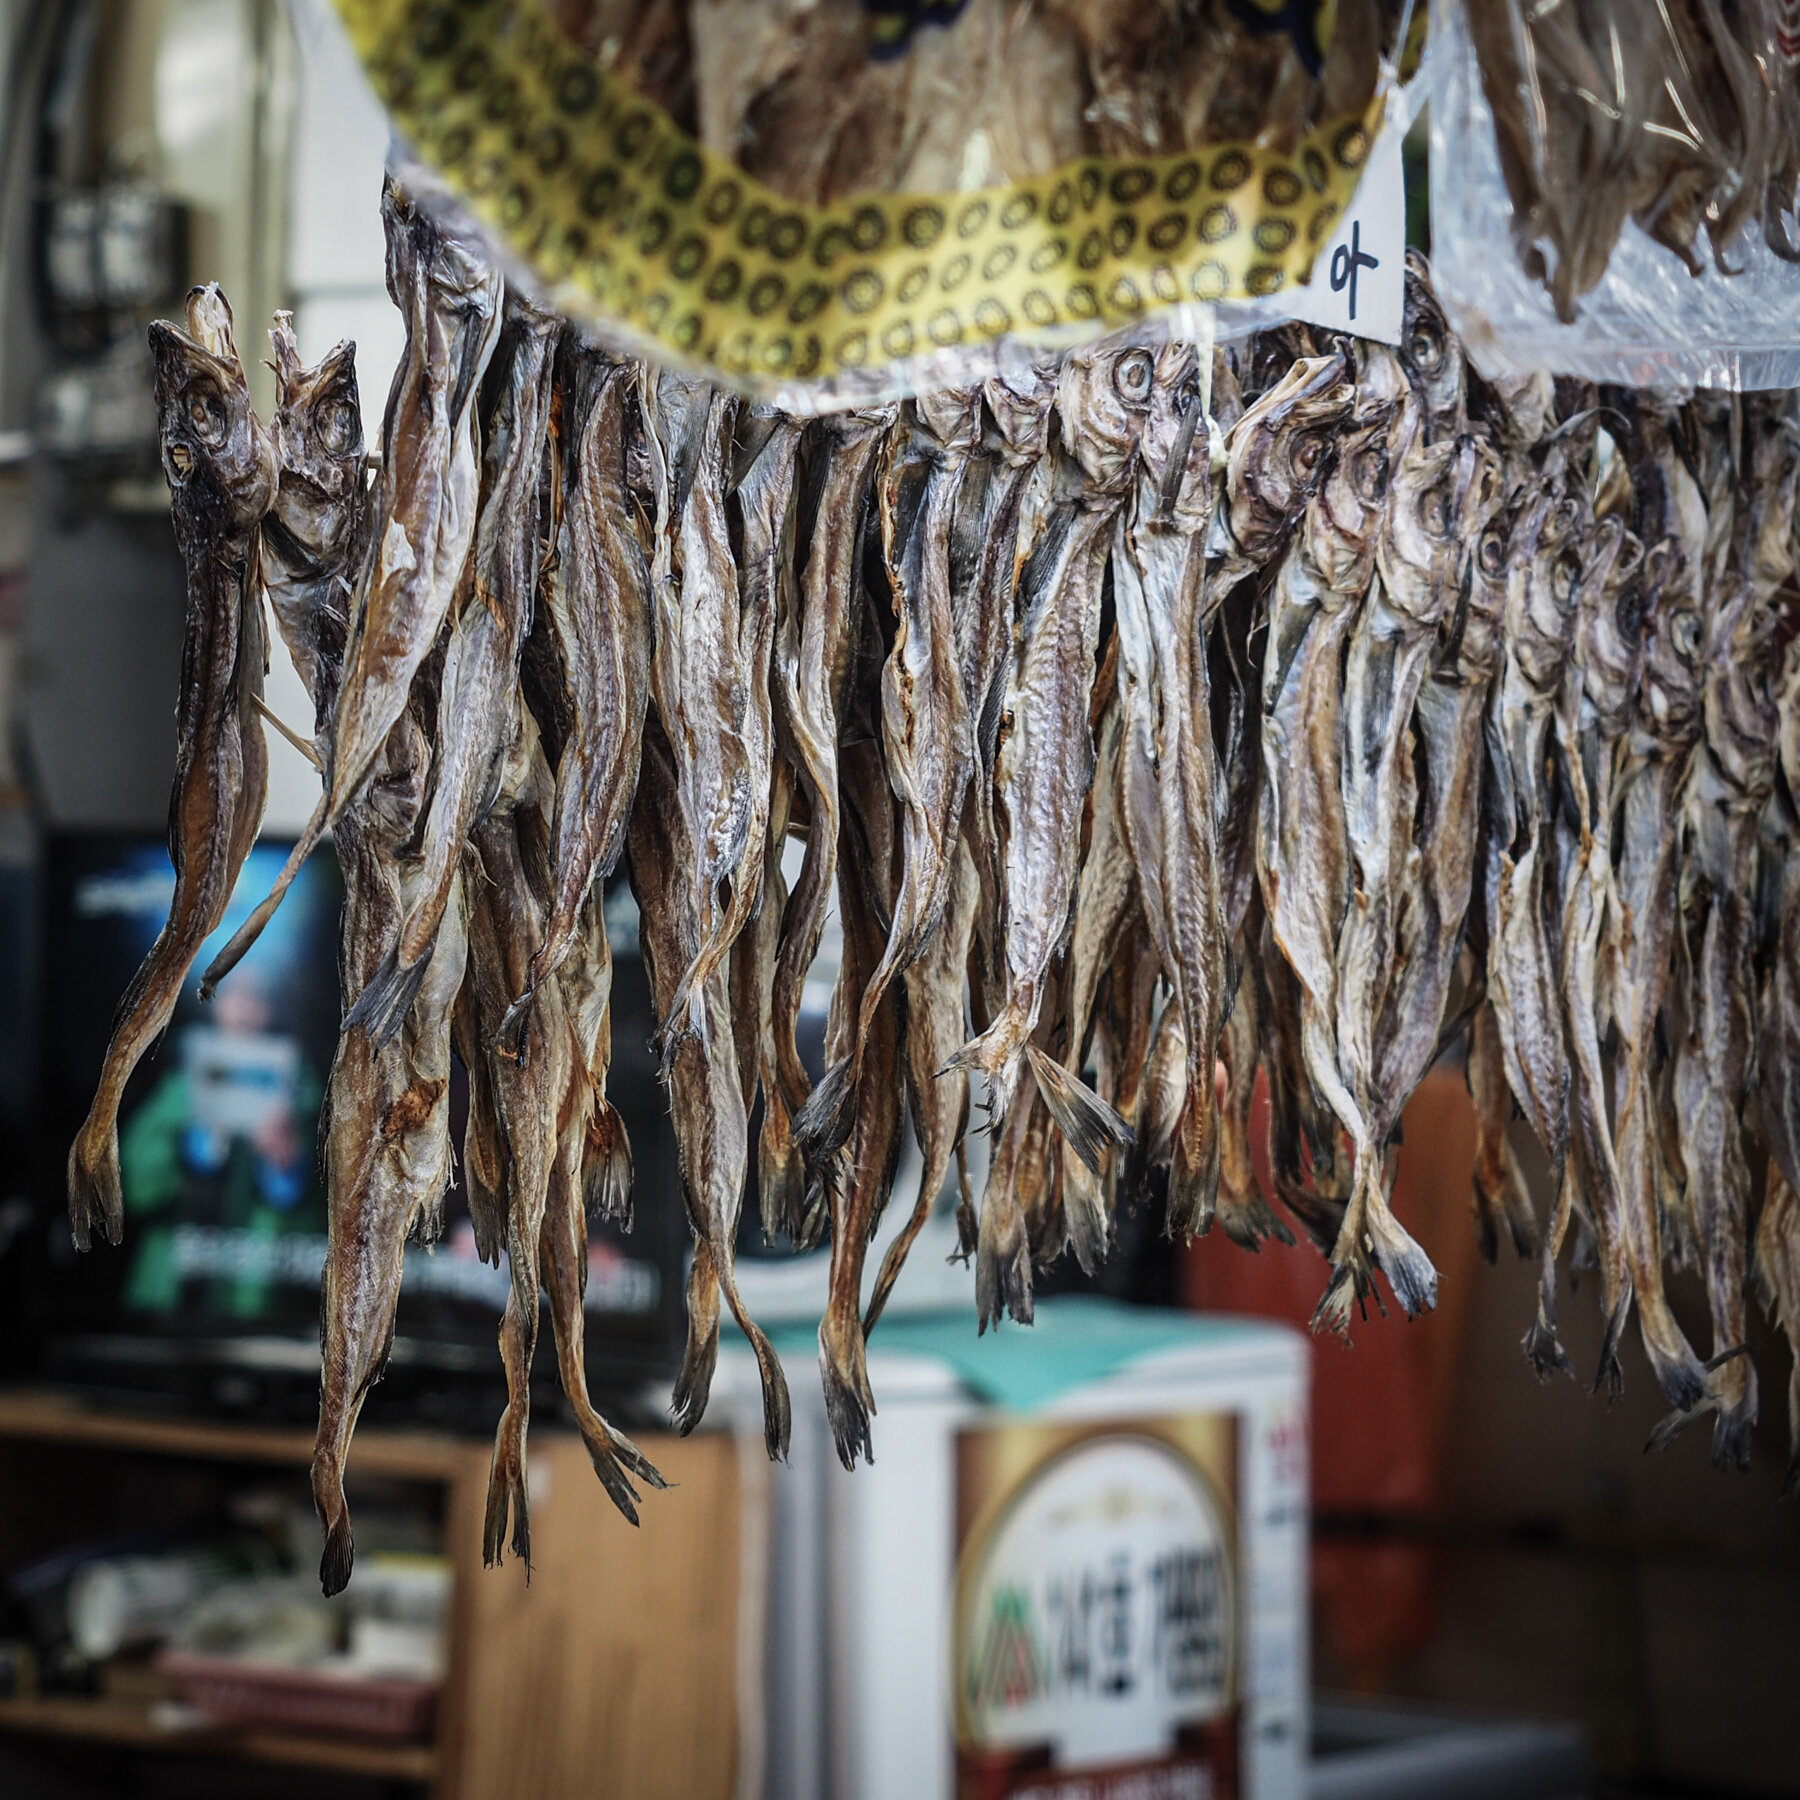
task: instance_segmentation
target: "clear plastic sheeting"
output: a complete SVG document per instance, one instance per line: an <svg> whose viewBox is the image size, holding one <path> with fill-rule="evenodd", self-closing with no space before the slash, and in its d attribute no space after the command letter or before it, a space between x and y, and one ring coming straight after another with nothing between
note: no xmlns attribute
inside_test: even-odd
<svg viewBox="0 0 1800 1800"><path fill-rule="evenodd" d="M1502 169L1494 115L1482 78L1465 0L1438 0L1431 13L1436 84L1432 107L1431 160L1433 267L1439 295L1476 364L1491 378L1542 370L1670 393L1706 387L1746 391L1800 386L1800 270L1768 248L1759 208L1751 208L1718 253L1704 229L1692 244L1698 274L1630 217L1624 220L1602 276L1581 296L1572 322L1559 319L1552 292L1522 260L1538 241L1533 220L1519 218ZM1655 9L1630 6L1639 31ZM1516 0L1488 0L1506 11Z"/></svg>

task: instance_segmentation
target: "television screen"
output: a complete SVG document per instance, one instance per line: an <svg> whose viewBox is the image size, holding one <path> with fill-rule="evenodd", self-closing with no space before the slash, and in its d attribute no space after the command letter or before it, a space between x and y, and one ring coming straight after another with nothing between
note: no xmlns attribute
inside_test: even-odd
<svg viewBox="0 0 1800 1800"><path fill-rule="evenodd" d="M271 885L290 846L265 840L250 853L224 921L195 962L164 1040L131 1079L120 1114L120 1154L126 1221L124 1245L75 1257L60 1250L56 1219L49 1220L50 1265L39 1303L46 1338L99 1334L117 1352L122 1337L218 1348L233 1338L314 1335L327 1222L319 1143L320 1112L337 1040L340 875L328 850L310 860L262 937L206 1005L198 999L199 972ZM119 998L167 915L174 877L165 846L151 837L68 832L50 837L44 863L44 1025L39 1094L47 1205L55 1206L61 1161L91 1099ZM616 913L615 1059L609 1091L631 1133L640 1197L638 1229L629 1237L598 1221L592 1228L586 1308L596 1381L663 1368L679 1308L683 1227L666 1112L648 1049L650 997L635 951L635 915L622 888L609 899L609 925ZM492 1349L509 1277L479 1260L459 1187L450 1191L441 1241L407 1246L395 1360L499 1369ZM460 1149L466 1090L458 1068L452 1092L452 1128ZM674 1198L651 1204L645 1188Z"/></svg>

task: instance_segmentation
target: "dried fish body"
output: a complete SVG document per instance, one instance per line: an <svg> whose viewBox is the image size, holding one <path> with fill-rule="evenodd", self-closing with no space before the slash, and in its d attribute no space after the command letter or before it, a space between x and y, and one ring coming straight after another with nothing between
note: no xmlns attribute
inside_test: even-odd
<svg viewBox="0 0 1800 1800"><path fill-rule="evenodd" d="M1506 1077L1498 1028L1491 1005L1483 999L1471 1016L1466 1078L1476 1117L1476 1145L1472 1176L1472 1194L1480 1248L1489 1263L1497 1260L1500 1226L1505 1225L1517 1256L1525 1258L1538 1254L1539 1236L1532 1203L1507 1134L1513 1103Z"/></svg>
<svg viewBox="0 0 1800 1800"><path fill-rule="evenodd" d="M881 675L880 726L888 780L901 809L901 873L884 949L862 993L860 1026L850 1035L846 1056L832 1064L796 1119L796 1130L809 1160L834 1153L849 1132L863 1057L875 1016L891 983L914 963L941 921L948 900L973 754L973 736L956 637L951 582L951 544L957 501L980 427L979 395L971 390L951 390L908 406L891 433L876 484L888 584L893 595L895 635Z"/></svg>
<svg viewBox="0 0 1800 1800"><path fill-rule="evenodd" d="M786 906L772 987L771 1024L782 1103L790 1116L798 1113L810 1094L810 1082L797 1049L797 1025L808 971L817 953L836 882L840 830L839 739L864 602L862 582L874 465L895 412L892 408L835 415L814 423L805 436L796 504L798 604L785 606L777 622L772 683L777 733L809 812L804 861ZM801 1248L815 1245L826 1221L822 1207L787 1219L789 1233Z"/></svg>
<svg viewBox="0 0 1800 1800"><path fill-rule="evenodd" d="M732 946L722 895L746 855L757 805L745 731L752 698L740 653L739 579L728 531L727 485L739 405L736 398L684 377L646 372L644 415L654 483L656 514L652 571L655 629L650 685L676 765L678 797L693 858L686 868L695 938L692 960L681 973L661 1025L665 1062L680 1037L704 1030L709 1008L701 996Z"/></svg>
<svg viewBox="0 0 1800 1800"><path fill-rule="evenodd" d="M970 1109L967 1072L946 1066L966 1038L965 985L980 894L973 856L965 839L953 847L950 889L941 923L920 957L904 975L907 1087L913 1131L921 1152L921 1178L913 1212L885 1253L863 1319L864 1338L871 1334L913 1244L929 1219L955 1161L961 1196L968 1201L969 1178L964 1138Z"/></svg>
<svg viewBox="0 0 1800 1800"><path fill-rule="evenodd" d="M848 1469L870 1454L869 1418L875 1407L868 1381L861 1299L868 1246L891 1193L900 1151L905 1057L901 990L889 985L871 1011L866 1002L880 964L898 884L896 873L902 829L878 749L877 647L865 638L860 689L840 753L844 803L838 891L844 949L827 1032L827 1057L838 1061L848 1032L865 1032L864 1077L855 1090L853 1119L846 1141L817 1166L815 1176L827 1193L832 1233L827 1302L819 1329L819 1359L826 1411L840 1459ZM873 634L874 618L865 615L865 633Z"/></svg>
<svg viewBox="0 0 1800 1800"><path fill-rule="evenodd" d="M1338 942L1350 898L1351 856L1343 794L1343 657L1365 594L1374 577L1376 543L1390 488L1389 411L1376 405L1372 418L1344 438L1332 468L1306 510L1297 541L1282 564L1270 595L1263 672L1261 737L1264 769L1257 842L1257 868L1271 941L1294 978L1293 1010L1278 1005L1268 1015L1290 1051L1298 1049L1305 1073L1271 1063L1271 1138L1278 1193L1305 1223L1310 1205L1297 1178L1301 1119L1318 1099L1339 1121L1361 1116L1339 1075L1337 1032ZM1332 1156L1335 1127L1309 1132L1315 1167ZM1272 990L1286 979L1270 974Z"/></svg>
<svg viewBox="0 0 1800 1800"><path fill-rule="evenodd" d="M1400 1084L1413 1067L1383 1068L1382 1015L1395 965L1414 814L1419 810L1412 742L1413 705L1427 674L1439 628L1461 584L1462 532L1470 519L1479 448L1471 438L1424 445L1422 414L1410 396L1395 413L1388 498L1377 540L1378 579L1366 596L1345 654L1341 791L1350 851L1351 902L1346 907L1337 945L1336 1038L1340 1082L1353 1107L1338 1114L1352 1142L1354 1188L1332 1261L1335 1273L1320 1313L1346 1328L1349 1308L1369 1287L1368 1256L1388 1275L1394 1291L1408 1315L1435 1304L1436 1273L1422 1250L1395 1220L1386 1200L1385 1149L1409 1089ZM1422 1021L1403 1015L1396 1026L1414 1040L1398 1053L1397 1062L1418 1068L1415 1081L1430 1064L1442 996L1402 994L1401 1003L1429 1009L1421 1054L1416 1039ZM1439 960L1438 946L1418 947L1413 976Z"/></svg>
<svg viewBox="0 0 1800 1800"><path fill-rule="evenodd" d="M1569 1121L1573 1159L1543 1253L1537 1317L1526 1341L1527 1354L1540 1371L1569 1366L1555 1334L1555 1264L1574 1208L1578 1206L1597 1231L1602 1265L1601 1309L1610 1326L1600 1365L1608 1379L1616 1379L1615 1347L1629 1275L1624 1263L1620 1178L1600 1051L1607 1015L1598 984L1607 908L1617 903L1612 890L1614 791L1622 740L1631 720L1640 685L1643 642L1639 626L1647 593L1654 593L1665 575L1662 553L1646 565L1638 542L1616 515L1599 520L1589 538L1577 586L1573 660L1553 721L1578 833L1561 870L1561 989L1570 1066Z"/></svg>
<svg viewBox="0 0 1800 1800"><path fill-rule="evenodd" d="M965 693L975 757L966 797L965 834L971 846L980 887L977 933L981 951L980 984L995 995L989 1010L997 1010L1002 997L1000 930L1004 876L995 811L995 775L1014 629L1019 576L1041 526L1048 495L1046 452L1054 414L1055 366L1039 360L1022 373L999 376L985 384L983 396L988 428L983 441L984 479L979 481L980 507L968 530L976 545L971 574L954 595L957 658L965 674ZM965 479L965 499L976 484Z"/></svg>
<svg viewBox="0 0 1800 1800"><path fill-rule="evenodd" d="M454 883L414 1008L397 1040L380 1047L365 1033L343 1033L328 1086L325 1158L328 1199L328 1245L321 1301L321 1404L311 1475L315 1505L326 1533L320 1580L327 1596L341 1592L352 1572L353 1536L342 1480L350 1439L367 1395L384 1370L392 1342L407 1238L433 1229L451 1174L450 1100L451 1016L464 976L468 937L461 882ZM398 929L415 884L413 869L393 861L383 831L399 821L392 803L356 802L340 822L336 841L346 880L344 971L347 981L373 969ZM376 781L391 780L401 814L417 805L425 746L402 722L376 769Z"/></svg>
<svg viewBox="0 0 1800 1800"><path fill-rule="evenodd" d="M1756 1055L1753 959L1763 817L1773 795L1779 751L1777 697L1769 676L1775 633L1785 622L1773 600L1791 574L1795 481L1800 468L1792 425L1765 402L1745 405L1748 461L1726 576L1709 585L1702 660L1702 733L1682 799L1681 929L1689 974L1684 1010L1688 1028L1677 1046L1673 1085L1687 1205L1706 1276L1714 1330L1708 1401L1717 1407L1713 1460L1746 1467L1757 1402L1755 1368L1739 1350L1746 1340L1745 1294L1751 1183L1739 1126ZM1766 543L1774 553L1766 562L1757 552Z"/></svg>
<svg viewBox="0 0 1800 1800"><path fill-rule="evenodd" d="M696 1241L688 1288L688 1340L671 1404L678 1430L690 1433L703 1415L717 1358L721 1293L756 1355L763 1387L766 1444L772 1457L785 1455L791 1414L785 1378L769 1340L742 1305L734 1270L734 1247L748 1164L748 1121L732 1026L728 968L717 968L695 992L694 1004L703 1009L701 1026L671 1046L666 1068L687 1210ZM640 915L640 941L654 1003L665 1018L701 941L693 905L691 873L697 862L679 792L676 759L662 724L660 709L646 721L642 767L627 834L628 868Z"/></svg>
<svg viewBox="0 0 1800 1800"><path fill-rule="evenodd" d="M1015 648L999 735L996 780L1004 882L1004 1000L990 1024L958 1054L957 1063L987 1075L992 1116L1005 1117L1024 1067L1029 1067L1062 1135L1092 1169L1098 1169L1106 1141L1126 1142L1130 1134L1115 1112L1032 1041L1050 986L1050 965L1066 931L1077 878L1084 801L1093 773L1091 710L1104 572L1115 519L1126 496L1153 386L1154 363L1148 351L1136 350L1072 358L1064 365L1057 404L1066 456L1020 572Z"/></svg>
<svg viewBox="0 0 1800 1800"><path fill-rule="evenodd" d="M1620 769L1616 853L1617 929L1608 928L1612 1017L1618 1034L1614 1119L1628 1260L1645 1347L1662 1389L1677 1412L1693 1408L1706 1393L1705 1375L1669 1309L1662 1287L1658 1181L1660 1152L1655 1084L1656 1034L1674 956L1677 904L1676 822L1679 792L1699 729L1699 665L1703 628L1689 582L1690 561L1664 588L1648 621L1643 686Z"/></svg>
<svg viewBox="0 0 1800 1800"><path fill-rule="evenodd" d="M531 627L545 527L543 506L558 318L510 291L505 302L498 399L485 425L481 501L471 560L452 609L438 697L432 794L421 834L423 864L415 899L392 951L346 1014L346 1024L388 1042L398 1030L422 976L443 907L457 878L465 843L497 800L503 767L519 733L519 662Z"/></svg>
<svg viewBox="0 0 1800 1800"><path fill-rule="evenodd" d="M275 357L278 403L268 431L276 465L276 493L262 527L262 575L278 629L315 706L315 735L324 738L338 690L349 625L349 601L366 553L370 519L370 501L353 343L340 343L312 370L301 364L290 313L278 312L270 335Z"/></svg>
<svg viewBox="0 0 1800 1800"><path fill-rule="evenodd" d="M1176 345L1159 355L1152 404L1141 442L1137 489L1120 525L1112 562L1121 658L1121 688L1130 721L1121 756L1122 809L1150 930L1181 1016L1188 1058L1185 1099L1175 1127L1168 1203L1170 1230L1189 1233L1211 1228L1220 1176L1215 1055L1225 1011L1226 946L1217 837L1220 803L1202 625L1204 563L1199 552L1211 513L1209 449L1193 352ZM1233 1236L1272 1232L1275 1222L1252 1194L1234 1196Z"/></svg>
<svg viewBox="0 0 1800 1800"><path fill-rule="evenodd" d="M1390 968L1373 1035L1375 1079L1366 1107L1380 1135L1384 1119L1389 1131L1440 1052L1440 1033L1472 896L1478 848L1485 714L1492 683L1500 667L1506 533L1502 516L1503 473L1499 458L1479 440L1467 436L1437 440L1457 453L1450 502L1453 557L1429 539L1406 552L1395 534L1384 539L1384 549L1407 556L1413 573L1447 585L1447 609L1439 620L1429 671L1418 685L1408 749L1419 779L1409 807L1403 760L1391 822L1404 845L1397 858L1398 896L1390 914L1388 949L1376 957ZM1503 1180L1496 1195L1521 1227L1531 1217ZM1425 335L1416 320L1410 342L1417 353ZM1436 568L1411 560L1436 550Z"/></svg>
<svg viewBox="0 0 1800 1800"><path fill-rule="evenodd" d="M1756 1233L1754 1273L1766 1310L1788 1339L1792 1359L1788 1393L1790 1455L1782 1490L1784 1499L1800 1493L1800 1199L1780 1165L1770 1161L1765 1195Z"/></svg>
<svg viewBox="0 0 1800 1800"><path fill-rule="evenodd" d="M305 860L362 789L389 733L408 705L415 676L433 651L474 544L481 485L477 414L481 385L501 328L503 281L474 229L449 224L390 178L383 194L390 294L406 323L406 347L392 381L384 424L384 457L375 495L370 551L359 578L326 764L326 791L272 889L205 972L201 993L207 997L261 934Z"/></svg>
<svg viewBox="0 0 1800 1800"><path fill-rule="evenodd" d="M533 991L578 949L586 903L618 862L637 776L653 646L649 566L626 473L626 442L636 406L632 371L568 334L559 349L561 500L553 556L544 575L527 659L544 671L524 686L556 771L552 837L552 903L543 942L532 955L525 991L514 999L504 1029L514 1032Z"/></svg>
<svg viewBox="0 0 1800 1800"><path fill-rule="evenodd" d="M117 1115L127 1080L167 1025L194 957L222 918L260 824L267 783L267 755L260 713L268 646L259 583L259 528L274 494L277 473L270 442L254 416L233 337L230 308L216 286L190 292L183 329L159 321L150 331L163 466L171 492L174 529L187 571L187 608L177 729L177 767L170 808L169 847L176 884L168 919L122 998L91 1108L71 1148L67 1174L71 1228L77 1246L84 1249L96 1224L117 1244L123 1229Z"/></svg>

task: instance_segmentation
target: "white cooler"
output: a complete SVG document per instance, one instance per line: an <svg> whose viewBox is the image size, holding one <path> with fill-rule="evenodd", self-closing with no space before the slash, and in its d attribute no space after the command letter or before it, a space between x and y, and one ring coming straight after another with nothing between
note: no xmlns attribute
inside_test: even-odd
<svg viewBox="0 0 1800 1800"><path fill-rule="evenodd" d="M824 1424L812 1338L802 1327L776 1333L795 1399L791 1463L763 1474L755 1367L740 1345L722 1358L714 1403L744 1435L750 1539L768 1546L765 1587L746 1555L745 1652L762 1643L761 1693L747 1680L747 1731L740 1794L799 1800L1289 1800L1307 1791L1307 1344L1298 1332L1265 1322L1142 1311L1095 1299L1043 1301L1035 1327L976 1336L970 1311L883 1319L871 1345L876 1463L845 1473Z"/></svg>

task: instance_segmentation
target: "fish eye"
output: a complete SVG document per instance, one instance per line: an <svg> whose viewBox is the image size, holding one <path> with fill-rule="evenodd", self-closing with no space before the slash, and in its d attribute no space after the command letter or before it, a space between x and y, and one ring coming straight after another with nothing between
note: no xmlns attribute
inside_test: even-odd
<svg viewBox="0 0 1800 1800"><path fill-rule="evenodd" d="M1441 487L1428 492L1424 499L1422 509L1422 520L1425 530L1434 537L1448 536L1451 522L1449 497Z"/></svg>
<svg viewBox="0 0 1800 1800"><path fill-rule="evenodd" d="M1692 608L1680 610L1673 615L1671 622L1671 637L1678 653L1684 660L1692 660L1698 655L1701 645L1701 630L1698 616Z"/></svg>
<svg viewBox="0 0 1800 1800"><path fill-rule="evenodd" d="M321 439L328 454L335 456L344 454L354 442L355 421L354 414L348 403L340 402L329 409L321 424Z"/></svg>
<svg viewBox="0 0 1800 1800"><path fill-rule="evenodd" d="M1443 360L1443 340L1433 325L1421 320L1415 324L1408 343L1408 355L1421 372L1429 376L1436 373Z"/></svg>
<svg viewBox="0 0 1800 1800"><path fill-rule="evenodd" d="M1303 474L1310 474L1318 465L1324 455L1324 444L1317 435L1308 435L1299 440L1293 453L1293 461Z"/></svg>
<svg viewBox="0 0 1800 1800"><path fill-rule="evenodd" d="M1558 558L1554 567L1552 579L1552 590L1559 603L1567 603L1573 596L1579 581L1579 563L1573 555L1563 555Z"/></svg>
<svg viewBox="0 0 1800 1800"><path fill-rule="evenodd" d="M1379 503L1385 488L1387 475L1387 459L1384 451L1378 447L1365 448L1354 460L1353 478L1358 497L1367 504Z"/></svg>
<svg viewBox="0 0 1800 1800"><path fill-rule="evenodd" d="M189 391L187 406L189 424L195 435L204 443L215 444L222 442L227 433L228 421L226 408L221 396L211 386L196 386Z"/></svg>
<svg viewBox="0 0 1800 1800"><path fill-rule="evenodd" d="M1498 577L1505 571L1506 551L1504 534L1496 527L1492 527L1484 533L1479 546L1478 557L1483 573L1490 577Z"/></svg>
<svg viewBox="0 0 1800 1800"><path fill-rule="evenodd" d="M1115 366L1114 383L1120 395L1129 402L1141 402L1149 396L1153 383L1153 361L1147 350L1135 350L1121 357Z"/></svg>

